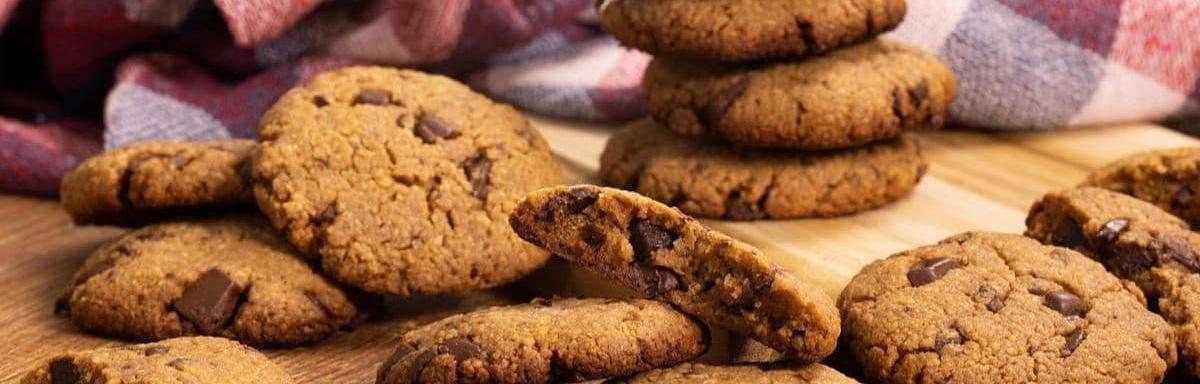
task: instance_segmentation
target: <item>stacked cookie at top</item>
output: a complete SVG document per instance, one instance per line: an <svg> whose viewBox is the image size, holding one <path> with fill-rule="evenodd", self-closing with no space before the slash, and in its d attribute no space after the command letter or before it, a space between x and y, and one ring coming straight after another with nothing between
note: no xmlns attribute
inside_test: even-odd
<svg viewBox="0 0 1200 384"><path fill-rule="evenodd" d="M656 55L646 72L643 85L646 104L653 121L639 121L613 135L601 159L601 175L610 185L637 191L699 217L750 220L844 215L880 206L908 194L928 168L915 138L904 132L941 127L957 88L953 75L936 57L899 43L873 38L899 25L907 9L903 0L809 2L794 0L651 1L609 0L599 3L601 25L623 43Z"/></svg>

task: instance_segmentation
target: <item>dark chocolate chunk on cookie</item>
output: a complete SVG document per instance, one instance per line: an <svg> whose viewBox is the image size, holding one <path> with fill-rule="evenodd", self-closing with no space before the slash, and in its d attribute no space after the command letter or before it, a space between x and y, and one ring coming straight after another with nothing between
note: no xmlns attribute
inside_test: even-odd
<svg viewBox="0 0 1200 384"><path fill-rule="evenodd" d="M509 221L520 236L605 277L638 291L646 297L671 303L707 322L748 335L800 361L814 362L831 353L839 333L838 317L831 301L823 292L797 280L768 261L757 249L708 228L678 211L635 193L593 186L581 185L540 190L530 194L520 204ZM572 196L589 196L590 205L567 210L559 202ZM584 240L584 231L598 231L603 240L592 244Z"/></svg>

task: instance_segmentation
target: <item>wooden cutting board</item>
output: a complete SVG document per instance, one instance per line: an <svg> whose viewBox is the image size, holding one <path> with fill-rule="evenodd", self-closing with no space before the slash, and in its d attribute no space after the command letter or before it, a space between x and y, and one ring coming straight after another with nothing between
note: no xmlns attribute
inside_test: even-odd
<svg viewBox="0 0 1200 384"><path fill-rule="evenodd" d="M987 133L953 130L921 134L922 143L933 164L929 174L910 197L882 209L845 218L741 223L707 221L710 226L757 246L781 266L834 296L865 263L902 250L937 241L954 233L970 230L1022 232L1026 208L1046 191L1076 184L1088 171L1125 154L1157 148L1198 145L1193 138L1154 125L1129 125L1047 133ZM53 200L0 194L0 383L16 382L23 372L47 357L61 351L116 344L122 341L86 335L52 312L53 300L87 253L122 232L111 228L74 227ZM408 328L451 314L485 306L528 301L530 289L542 294L619 294L612 287L558 262L515 287L453 297L433 297L410 300L390 299L381 319L307 348L266 351L302 383L372 383L377 364L388 355L395 339ZM595 183L598 158L612 126L567 123L534 117L535 124L541 128L564 167L568 183Z"/></svg>

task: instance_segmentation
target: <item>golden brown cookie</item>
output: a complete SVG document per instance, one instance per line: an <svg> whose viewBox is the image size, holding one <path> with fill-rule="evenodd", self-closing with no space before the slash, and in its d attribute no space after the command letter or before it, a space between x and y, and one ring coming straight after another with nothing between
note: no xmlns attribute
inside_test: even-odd
<svg viewBox="0 0 1200 384"><path fill-rule="evenodd" d="M691 137L711 136L749 147L775 147L814 150L850 147L897 136L902 132L941 127L957 88L953 74L937 57L906 45L881 39L832 52L824 56L801 61L756 65L721 66L708 63L656 58L647 69L644 80L645 98L649 114L672 130Z"/></svg>
<svg viewBox="0 0 1200 384"><path fill-rule="evenodd" d="M384 67L356 67L324 73L285 94L261 120L261 143L254 162L254 192L260 208L297 248L320 259L324 272L339 280L372 292L402 295L450 293L490 287L510 282L543 265L549 254L520 240L507 225L507 218L517 201L529 191L559 183L560 172L544 140L521 114L509 106L495 103L446 77Z"/></svg>
<svg viewBox="0 0 1200 384"><path fill-rule="evenodd" d="M910 135L849 150L832 152L803 152L761 149L735 149L721 142L692 140L669 131L649 120L642 120L625 127L611 136L600 160L600 177L609 185L635 191L699 217L744 220L839 216L876 208L899 199L911 192L927 171L928 164L915 137Z"/></svg>
<svg viewBox="0 0 1200 384"><path fill-rule="evenodd" d="M1117 160L1091 173L1083 185L1103 188L1130 195L1142 200L1148 201L1187 221L1194 227L1200 228L1200 147L1189 147L1152 151L1134 154Z"/></svg>
<svg viewBox="0 0 1200 384"><path fill-rule="evenodd" d="M626 45L658 55L685 57L708 61L748 61L812 55L869 38L899 26L906 13L906 2L901 0L602 0L598 2L598 12L602 27Z"/></svg>
<svg viewBox="0 0 1200 384"><path fill-rule="evenodd" d="M257 346L292 346L320 340L347 326L356 316L357 310L342 290L316 273L270 225L266 220L255 214L196 221L180 221L149 226L133 231L93 252L74 275L58 301L57 309L84 330L142 341L149 341L189 335L221 336Z"/></svg>
<svg viewBox="0 0 1200 384"><path fill-rule="evenodd" d="M691 360L704 353L708 342L705 327L665 304L646 300L592 299L535 299L531 304L494 308L449 317L408 332L402 336L396 351L379 369L377 384L440 383L544 383L571 382L627 375Z"/></svg>
<svg viewBox="0 0 1200 384"><path fill-rule="evenodd" d="M510 219L513 227L521 237L606 278L636 290L645 297L670 303L708 323L752 337L800 362L815 362L832 353L840 331L838 313L831 300L820 290L801 282L772 263L757 249L708 228L677 210L632 192L586 185L543 189L532 193L523 200Z"/></svg>
<svg viewBox="0 0 1200 384"><path fill-rule="evenodd" d="M183 337L152 343L69 352L51 358L26 374L21 380L21 384L101 384L144 383L211 383L234 384L290 384L295 382L290 376L261 353L253 349L226 339L210 337Z"/></svg>
<svg viewBox="0 0 1200 384"><path fill-rule="evenodd" d="M714 366L695 363L686 363L671 368L655 370L624 379L611 380L607 383L618 384L696 384L738 383L749 384L853 384L858 382L826 366L819 364L813 364L805 366L771 365L744 365Z"/></svg>
<svg viewBox="0 0 1200 384"><path fill-rule="evenodd" d="M1121 277L1135 281L1157 304L1158 312L1176 328L1181 357L1193 376L1200 377L1200 275L1200 235L1190 230L1187 223L1151 204L1126 195L1095 187L1082 187L1047 194L1033 206L1027 220L1027 235L1046 243L1075 249L1106 265L1109 270Z"/></svg>
<svg viewBox="0 0 1200 384"><path fill-rule="evenodd" d="M955 235L936 244L906 251L866 265L849 283L838 300L849 345L868 378L885 383L1098 383L1159 383L1176 360L1174 334L1164 320L1147 310L1140 289L1109 274L1102 265L1070 249L1043 245L1020 235L974 232Z"/></svg>
<svg viewBox="0 0 1200 384"><path fill-rule="evenodd" d="M192 142L154 141L137 143L107 151L85 160L63 177L60 193L62 205L78 224L108 224L132 226L174 216L208 213L213 211L252 207L253 202L247 177L249 158L255 146L252 140L222 140L224 141Z"/></svg>

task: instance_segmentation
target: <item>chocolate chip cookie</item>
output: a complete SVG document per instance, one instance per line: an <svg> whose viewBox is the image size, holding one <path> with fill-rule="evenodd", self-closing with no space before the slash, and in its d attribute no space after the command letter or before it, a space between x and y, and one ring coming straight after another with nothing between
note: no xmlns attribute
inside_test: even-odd
<svg viewBox="0 0 1200 384"><path fill-rule="evenodd" d="M204 142L172 142L154 141L137 143L107 151L85 160L63 177L60 193L62 205L77 224L106 224L134 226L155 220L174 216L253 206L247 174L250 156L255 146L251 140L224 140Z"/></svg>
<svg viewBox="0 0 1200 384"><path fill-rule="evenodd" d="M1145 300L1139 288L1108 273L1102 265L1070 249L1043 245L1032 239L1017 235L973 232L953 236L939 243L903 252L867 265L851 281L838 299L850 348L868 377L887 383L1024 383L1033 382L1084 383L1104 382L1137 383L1159 383L1176 360L1174 335L1166 322L1145 308Z"/></svg>
<svg viewBox="0 0 1200 384"><path fill-rule="evenodd" d="M21 380L21 384L98 384L121 383L214 383L237 384L289 384L294 382L289 375L260 352L230 340L211 337L183 337L152 343L69 352L51 358L26 374Z"/></svg>
<svg viewBox="0 0 1200 384"><path fill-rule="evenodd" d="M530 383L571 382L632 374L655 368L671 366L698 357L707 349L706 329L700 324L664 304L646 300L596 299L536 299L530 304L493 308L446 318L403 334L394 354L380 367L377 384L431 383Z"/></svg>
<svg viewBox="0 0 1200 384"><path fill-rule="evenodd" d="M840 332L838 315L831 299L818 289L799 281L773 264L757 249L706 227L677 210L632 192L586 185L538 190L522 200L510 219L512 226L521 237L604 277L634 289L647 298L668 302L706 322L749 336L801 362L818 361L832 352Z"/></svg>
<svg viewBox="0 0 1200 384"><path fill-rule="evenodd" d="M658 55L677 56L709 61L741 61L782 58L816 54L871 37L895 28L907 14L904 0L662 0L656 1L634 0L606 0L598 2L601 27L626 45Z"/></svg>
<svg viewBox="0 0 1200 384"><path fill-rule="evenodd" d="M1121 277L1135 281L1152 299L1157 299L1158 311L1175 327L1183 360L1195 376L1200 376L1200 314L1200 256L1200 234L1191 231L1184 221L1149 203L1129 196L1094 187L1082 187L1048 194L1034 205L1027 220L1027 235L1046 243L1075 249L1105 264L1109 270Z"/></svg>
<svg viewBox="0 0 1200 384"><path fill-rule="evenodd" d="M611 380L607 383L620 384L707 384L728 383L763 384L852 384L858 382L826 366L819 364L795 367L784 365L745 365L713 366L695 363L686 363L672 368L655 370L624 379Z"/></svg>
<svg viewBox="0 0 1200 384"><path fill-rule="evenodd" d="M759 149L736 149L719 142L691 140L669 131L649 120L642 120L622 129L611 136L600 160L600 176L608 185L633 190L699 217L736 220L777 219L809 217L829 217L850 214L885 205L910 193L926 172L928 165L914 136L907 135L855 149L833 152L805 152Z"/></svg>
<svg viewBox="0 0 1200 384"><path fill-rule="evenodd" d="M1131 155L1115 161L1089 175L1083 185L1099 187L1127 194L1154 204L1189 222L1192 227L1200 228L1200 147L1189 147L1146 152Z"/></svg>
<svg viewBox="0 0 1200 384"><path fill-rule="evenodd" d="M234 216L207 220L174 222L149 226L131 232L91 254L72 278L58 301L57 310L85 330L143 341L190 335L209 335L236 339L254 346L292 346L323 339L349 324L358 312L343 291L314 272L272 228L266 220L258 216Z"/></svg>
<svg viewBox="0 0 1200 384"><path fill-rule="evenodd" d="M375 293L403 295L450 293L490 287L513 281L544 264L549 254L520 240L507 225L507 217L520 198L530 191L559 183L561 174L543 138L517 110L494 102L445 77L383 67L357 67L327 72L286 93L261 120L261 144L254 161L253 188L259 207L299 250L319 258L324 272L341 281Z"/></svg>
<svg viewBox="0 0 1200 384"><path fill-rule="evenodd" d="M943 125L947 109L957 91L955 78L948 68L934 56L916 48L885 40L876 40L832 52L828 55L801 61L756 65L724 66L659 57L650 64L644 77L644 90L647 108L651 116L672 130L692 137L711 136L749 147L778 147L811 150L844 148L893 137L905 131L937 128Z"/></svg>

